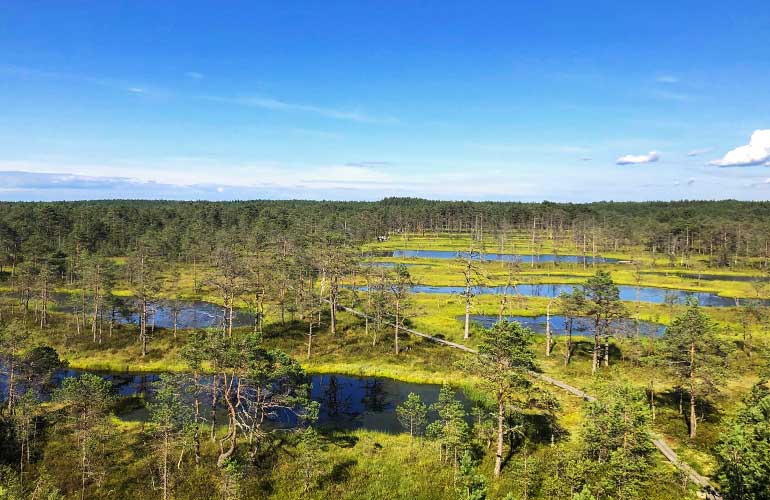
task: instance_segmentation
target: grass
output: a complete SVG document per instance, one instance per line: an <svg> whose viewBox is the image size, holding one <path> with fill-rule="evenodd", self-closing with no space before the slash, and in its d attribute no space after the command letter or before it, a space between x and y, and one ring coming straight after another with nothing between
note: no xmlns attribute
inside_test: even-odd
<svg viewBox="0 0 770 500"><path fill-rule="evenodd" d="M437 445L422 438L411 439L407 434L393 435L369 431L354 431L349 433L327 435L321 458L321 472L308 493L296 479L302 475L296 460L280 460L273 469L270 482L272 498L344 499L381 498L406 499L438 499L455 498L460 495L456 488L460 486L450 465L439 463ZM488 479L488 498L499 499L510 493L516 498L523 498L525 477L530 498L542 498L542 465L569 448L527 447L525 464L521 451L507 463L499 480ZM644 498L670 498L669 493L676 490L672 468L658 461L655 466L655 483L649 486ZM477 468L487 478L492 478L493 456L488 452Z"/></svg>
<svg viewBox="0 0 770 500"><path fill-rule="evenodd" d="M238 497L245 499L371 499L378 498L436 500L458 497L456 469L438 459L438 444L422 437L411 438L407 433L395 434L367 430L326 431L320 431L321 448L314 458L316 472L306 480L301 452L297 448L297 437L283 432L261 446L267 452L250 461L246 455L249 443L241 443L237 471L241 478ZM100 458L91 469L86 497L113 498L115 492L120 492L120 498L142 498L158 495L156 471L158 460L152 453L157 443L151 432L151 427L141 422L128 422L112 418L109 437L100 448ZM486 477L489 499L500 499L511 493L522 499L525 473L529 480L527 486L531 498L542 498L541 484L545 470L542 466L574 447L574 443L566 442L553 448L529 443L507 462L499 479L492 480L494 456L487 452L478 465L478 471ZM217 443L209 440L207 428L201 441L201 465L196 467L188 454L180 469L172 467L173 497L182 500L222 498L222 488L227 476L213 465L219 451ZM78 447L73 445L74 437L67 433L57 432L46 441L38 467L43 469L74 498L79 495L79 474L72 464L77 462ZM663 499L676 488L672 468L656 458L654 483L647 486L645 498ZM216 427L216 437L224 436L225 426ZM101 466L107 472L99 485L98 481Z"/></svg>

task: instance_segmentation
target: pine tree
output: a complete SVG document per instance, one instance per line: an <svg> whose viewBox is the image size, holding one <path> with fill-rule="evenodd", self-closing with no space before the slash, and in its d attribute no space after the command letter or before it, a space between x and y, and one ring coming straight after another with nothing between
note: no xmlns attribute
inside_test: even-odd
<svg viewBox="0 0 770 500"><path fill-rule="evenodd" d="M497 405L497 441L495 471L496 478L501 474L506 418L514 407L523 407L526 403L522 401L513 404L516 393L527 389L531 384L528 377L528 371L535 368L535 357L530 348L533 333L516 322L501 321L495 324L492 328L484 330L477 356L465 362L465 368L482 379L495 396Z"/></svg>
<svg viewBox="0 0 770 500"><path fill-rule="evenodd" d="M409 431L411 438L420 433L426 422L427 412L427 407L422 401L419 395L410 392L405 402L396 408L397 417L402 426Z"/></svg>
<svg viewBox="0 0 770 500"><path fill-rule="evenodd" d="M485 477L477 471L476 465L470 452L465 451L460 461L457 485L458 499L463 500L484 500L487 496L487 486Z"/></svg>
<svg viewBox="0 0 770 500"><path fill-rule="evenodd" d="M763 379L753 387L743 406L722 434L716 448L717 468L717 477L720 483L720 492L725 500L765 500L770 499L770 444L770 393L767 380Z"/></svg>
<svg viewBox="0 0 770 500"><path fill-rule="evenodd" d="M604 365L609 367L609 340L611 333L609 328L612 321L625 315L625 309L619 295L619 290L612 279L610 273L603 271L597 271L595 275L589 278L582 287L586 298L586 314L594 319L594 346L592 360L592 375L597 372L600 362L599 355L602 350L599 340L604 339L603 354Z"/></svg>
<svg viewBox="0 0 770 500"><path fill-rule="evenodd" d="M465 420L466 414L463 404L455 398L454 392L448 384L444 384L440 390L438 400L429 408L438 414L437 420L429 424L426 430L426 436L439 442L440 458L449 462L456 468L462 453L468 447L468 436L469 426Z"/></svg>
<svg viewBox="0 0 770 500"><path fill-rule="evenodd" d="M599 484L604 490L613 492L614 497L620 499L629 499L636 498L650 478L650 474L654 449L650 439L650 415L644 394L625 382L615 382L597 388L597 400L586 404L584 423L581 432L584 454L595 463L592 478L594 483Z"/></svg>
<svg viewBox="0 0 770 500"><path fill-rule="evenodd" d="M696 437L697 425L697 401L716 391L722 374L726 365L726 357L729 350L727 345L717 337L715 326L708 316L703 312L695 301L690 301L686 311L675 319L667 329L663 338L664 347L663 354L671 372L677 377L680 386L687 389L690 399L689 423L691 440Z"/></svg>

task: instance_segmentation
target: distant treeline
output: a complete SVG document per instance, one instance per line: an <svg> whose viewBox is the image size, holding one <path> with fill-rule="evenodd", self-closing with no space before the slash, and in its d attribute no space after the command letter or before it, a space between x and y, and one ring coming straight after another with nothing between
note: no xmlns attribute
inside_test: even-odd
<svg viewBox="0 0 770 500"><path fill-rule="evenodd" d="M741 257L768 257L768 235L770 231L770 202L713 201L564 203L466 202L435 201L412 198L387 198L377 202L269 200L221 202L151 201L112 200L106 201L0 203L0 262L7 265L29 257L85 251L111 255L124 255L143 242L153 242L153 246L170 258L193 252L200 253L226 242L253 246L261 240L289 239L308 242L327 240L332 235L355 244L373 240L382 235L402 233L469 232L490 241L512 236L516 231L534 235L532 239L561 241L566 247L588 241L594 250L619 250L634 246L675 256L693 254L715 256L716 262L727 265Z"/></svg>

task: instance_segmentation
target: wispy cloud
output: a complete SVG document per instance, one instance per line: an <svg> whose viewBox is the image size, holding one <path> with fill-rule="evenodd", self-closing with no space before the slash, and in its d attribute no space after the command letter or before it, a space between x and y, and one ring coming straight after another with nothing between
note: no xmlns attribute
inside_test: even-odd
<svg viewBox="0 0 770 500"><path fill-rule="evenodd" d="M652 151L647 154L637 155L625 155L620 157L616 159L616 165L642 164L657 162L660 157L658 153L654 151Z"/></svg>
<svg viewBox="0 0 770 500"><path fill-rule="evenodd" d="M291 129L291 133L296 135L303 136L320 139L341 139L343 135L335 132L331 132L327 131L310 129L300 128Z"/></svg>
<svg viewBox="0 0 770 500"><path fill-rule="evenodd" d="M263 162L243 162L201 157L181 157L150 160L114 160L110 162L89 164L44 160L32 161L0 160L0 187L6 186L0 193L0 199L26 199L31 200L125 198L206 199L286 198L321 199L378 199L388 196L417 196L444 199L505 199L538 197L539 172L512 178L506 169L495 173L485 169L470 169L461 165L449 165L441 172L429 172L415 164L409 166L378 160L368 160L345 164L314 164ZM13 183L4 181L3 175L16 177ZM557 195L551 190L548 196L553 200Z"/></svg>
<svg viewBox="0 0 770 500"><path fill-rule="evenodd" d="M688 157L694 157L709 153L714 149L712 148L700 148L702 149L698 149L690 150L687 154Z"/></svg>
<svg viewBox="0 0 770 500"><path fill-rule="evenodd" d="M233 179L231 187L249 188L272 187L311 187L326 186L331 188L346 187L386 186L404 188L407 182L396 175L372 165L385 165L385 161L366 164L293 165L264 162L238 163L206 158L179 157L158 159L153 161L118 161L102 164L66 164L50 162L0 161L0 174L10 179L4 184L17 188L33 188L82 189L99 184L105 186L132 184L160 184L182 188L205 186L222 186L223 173L228 173L224 177ZM131 177L124 176L125 172L130 172ZM4 185L0 177L0 186Z"/></svg>
<svg viewBox="0 0 770 500"><path fill-rule="evenodd" d="M0 200L57 200L127 198L166 199L206 199L215 200L283 198L368 200L391 196L416 196L440 199L589 201L596 199L590 188L599 185L616 200L643 200L649 196L649 190L639 188L646 185L656 190L660 199L680 199L685 185L692 186L697 176L698 195L713 198L738 198L765 199L769 184L763 182L767 175L749 169L729 172L701 167L704 173L690 178L675 169L656 170L654 183L649 182L649 169L642 168L593 171L566 166L554 174L562 182L544 187L542 181L543 169L536 163L512 176L509 162L487 164L447 161L440 172L425 168L425 163L397 163L387 168L378 166L382 161L366 161L344 164L315 164L264 162L242 162L220 158L180 157L151 160L115 160L105 163L83 164L56 160L20 161L0 160ZM763 183L762 189L752 187L758 183Z"/></svg>
<svg viewBox="0 0 770 500"><path fill-rule="evenodd" d="M676 76L669 74L661 74L656 77L656 82L664 84L675 84L680 82L680 78Z"/></svg>
<svg viewBox="0 0 770 500"><path fill-rule="evenodd" d="M360 111L340 109L307 104L292 103L268 97L233 97L207 96L202 99L215 102L259 108L276 111L287 112L294 112L314 114L334 119L366 123L395 123L399 121L391 117L379 117L370 115Z"/></svg>
<svg viewBox="0 0 770 500"><path fill-rule="evenodd" d="M721 159L711 161L710 164L721 167L727 167L750 166L765 164L770 165L770 128L763 130L757 130L752 134L748 145L741 146L734 149L725 154Z"/></svg>
<svg viewBox="0 0 770 500"><path fill-rule="evenodd" d="M523 152L544 153L555 153L572 154L587 153L592 150L586 147L567 144L553 144L519 143L471 143L470 146L484 151L493 152L504 152L519 153Z"/></svg>
<svg viewBox="0 0 770 500"><path fill-rule="evenodd" d="M200 80L204 78L204 74L200 73L201 72L189 71L191 72L187 72L183 75L189 78L195 80Z"/></svg>
<svg viewBox="0 0 770 500"><path fill-rule="evenodd" d="M393 166L394 164L388 161L359 161L355 162L349 162L344 165L349 166L367 168L379 168Z"/></svg>
<svg viewBox="0 0 770 500"><path fill-rule="evenodd" d="M33 79L58 80L67 81L109 88L115 90L128 92L134 94L138 94L158 96L167 96L171 94L164 90L135 82L118 79L53 71L46 71L25 67L4 65L0 65L0 74L10 75L18 78Z"/></svg>
<svg viewBox="0 0 770 500"><path fill-rule="evenodd" d="M765 181L756 182L748 184L748 187L766 189L770 188L770 178L767 178L763 180Z"/></svg>
<svg viewBox="0 0 770 500"><path fill-rule="evenodd" d="M149 182L143 182L136 179L124 177L90 176L70 174L17 171L0 171L1 186L0 191L11 191L45 189L69 189L80 190L97 188L110 190L119 189L128 185L135 186L141 184L153 184Z"/></svg>
<svg viewBox="0 0 770 500"><path fill-rule="evenodd" d="M668 100L683 102L689 102L695 100L695 96L681 92L676 92L664 90L656 90L652 92L653 96L661 99Z"/></svg>

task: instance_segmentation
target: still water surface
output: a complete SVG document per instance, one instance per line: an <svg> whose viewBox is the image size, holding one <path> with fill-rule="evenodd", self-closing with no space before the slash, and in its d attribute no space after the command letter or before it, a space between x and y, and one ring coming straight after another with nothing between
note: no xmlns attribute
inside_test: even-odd
<svg viewBox="0 0 770 500"><path fill-rule="evenodd" d="M539 316L506 316L507 321L515 321L530 329L537 334L545 334L547 319L545 315ZM637 323L632 319L625 318L611 322L610 328L614 335L635 335L637 331ZM572 329L573 335L594 335L594 324L592 318L580 317L573 320ZM638 321L639 335L648 336L659 336L663 334L665 326L661 324L647 321ZM568 327L567 318L561 315L551 315L550 320L552 335L566 335ZM471 315L470 320L486 328L493 326L499 320L497 315ZM464 321L464 316L458 316L458 320Z"/></svg>
<svg viewBox="0 0 770 500"><path fill-rule="evenodd" d="M396 407L405 401L409 393L414 392L428 405L436 402L441 386L433 384L417 384L380 377L356 377L339 374L310 375L311 388L310 398L320 403L318 426L347 430L364 429L395 433L404 431L395 414ZM123 373L92 372L110 381L116 395L123 397L139 397L143 401L152 401L155 393L153 383L159 380L160 375L156 373ZM127 420L146 420L149 412L141 405L129 407L118 415ZM290 426L296 424L296 419L288 412L279 413L273 416L272 426ZM65 378L78 376L84 372L69 369L56 373L52 386L58 386ZM470 411L471 404L459 390L454 395ZM7 388L7 378L0 375L0 395L5 395ZM208 376L201 379L204 386L211 387L212 378ZM209 401L205 389L202 401L205 408ZM41 395L44 400L50 398L50 392Z"/></svg>
<svg viewBox="0 0 770 500"><path fill-rule="evenodd" d="M537 263L583 263L584 257L579 255L539 254L541 255L523 254L483 253L484 254L474 255L474 259L478 260L512 262L519 262L524 264ZM466 258L468 252L456 251L430 250L395 250L391 251L375 251L369 255L379 257L408 258L452 259L461 258ZM600 257L585 256L585 262L588 264L599 263L612 263L619 262L619 259Z"/></svg>

